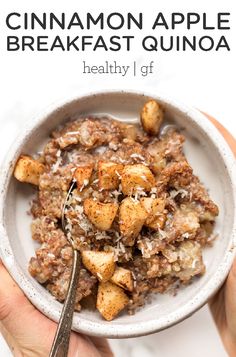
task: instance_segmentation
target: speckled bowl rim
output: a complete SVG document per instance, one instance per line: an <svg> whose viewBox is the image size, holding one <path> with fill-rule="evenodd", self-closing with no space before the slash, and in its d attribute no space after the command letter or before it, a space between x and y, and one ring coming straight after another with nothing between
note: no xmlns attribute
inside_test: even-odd
<svg viewBox="0 0 236 357"><path fill-rule="evenodd" d="M163 95L156 95L153 93L142 92L131 90L102 90L63 100L63 102L54 104L48 107L46 111L35 118L31 119L17 138L6 156L1 169L0 178L0 185L1 189L0 196L0 256L5 266L18 285L19 285L30 300L39 310L55 321L59 320L60 310L53 310L48 308L49 303L47 299L39 295L37 290L26 277L16 261L13 254L4 224L4 204L8 186L16 160L26 139L30 134L32 129L38 128L45 120L49 114L58 109L71 102L99 95L107 96L115 94L145 96L163 101L167 106L169 105L184 113L187 119L202 129L207 137L214 145L223 160L231 182L233 194L232 199L234 209L232 214L234 215L234 222L232 231L229 237L228 247L223 260L215 272L197 295L175 311L168 315L161 318L127 324L121 323L112 324L112 322L96 322L85 320L81 315L73 320L73 329L79 332L91 335L101 336L111 338L124 338L141 336L160 331L178 323L191 315L199 309L213 296L223 283L229 272L235 254L236 240L236 190L234 184L236 181L236 165L234 156L228 145L222 136L214 126L202 113L197 110Z"/></svg>

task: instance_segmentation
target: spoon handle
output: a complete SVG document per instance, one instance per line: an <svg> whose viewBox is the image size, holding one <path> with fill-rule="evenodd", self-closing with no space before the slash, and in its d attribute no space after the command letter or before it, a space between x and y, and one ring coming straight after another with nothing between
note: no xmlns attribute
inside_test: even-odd
<svg viewBox="0 0 236 357"><path fill-rule="evenodd" d="M72 323L75 303L76 293L79 277L80 267L80 263L79 252L75 249L73 249L73 263L69 286L67 294L62 311L57 330L54 339L49 357L67 357L68 353L70 337Z"/></svg>

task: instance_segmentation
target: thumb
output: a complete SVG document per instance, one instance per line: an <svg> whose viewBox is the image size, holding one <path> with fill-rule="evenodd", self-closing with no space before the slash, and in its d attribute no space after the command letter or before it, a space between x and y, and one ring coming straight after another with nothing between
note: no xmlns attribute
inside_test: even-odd
<svg viewBox="0 0 236 357"><path fill-rule="evenodd" d="M11 277L1 262L0 263L0 320L3 331L7 331L8 335L10 335L17 341L27 340L29 338L33 339L39 336L44 329L46 327L48 331L47 338L52 338L55 330L54 324L51 320L47 320L47 325L45 327L45 322L41 314L33 306L29 301L24 294ZM41 336L43 342L45 338L45 334Z"/></svg>
<svg viewBox="0 0 236 357"><path fill-rule="evenodd" d="M25 312L35 311L34 309L23 293L14 281L10 276L1 262L0 263L0 320L3 326L9 331L14 330L18 328L17 323L18 322L22 329L22 324L23 322L20 315L25 316ZM14 321L14 324L11 322Z"/></svg>

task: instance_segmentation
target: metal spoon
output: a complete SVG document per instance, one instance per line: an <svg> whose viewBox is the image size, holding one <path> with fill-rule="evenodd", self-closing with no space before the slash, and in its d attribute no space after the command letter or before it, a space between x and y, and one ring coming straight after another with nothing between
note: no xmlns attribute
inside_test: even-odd
<svg viewBox="0 0 236 357"><path fill-rule="evenodd" d="M80 259L79 253L75 248L73 238L68 234L68 230L66 227L66 222L65 211L68 206L68 202L72 193L72 192L76 185L76 181L73 181L70 187L65 200L62 210L62 228L73 250L73 261L71 274L70 278L69 285L66 297L59 322L50 353L49 357L67 357L68 353L70 337L72 323L75 304L77 286L78 284L81 260Z"/></svg>

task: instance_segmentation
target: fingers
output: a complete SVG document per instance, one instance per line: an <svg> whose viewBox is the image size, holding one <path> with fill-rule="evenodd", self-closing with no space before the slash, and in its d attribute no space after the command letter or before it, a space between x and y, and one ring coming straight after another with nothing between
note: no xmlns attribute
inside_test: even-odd
<svg viewBox="0 0 236 357"><path fill-rule="evenodd" d="M19 312L23 313L27 311L33 310L33 306L29 302L20 289L14 281L10 276L1 262L0 263L0 320L5 327L7 328L11 327L9 326L14 316L14 320L16 320L16 317L19 316ZM21 307L19 310L19 306Z"/></svg>
<svg viewBox="0 0 236 357"><path fill-rule="evenodd" d="M228 326L231 332L236 339L236 259L235 259L232 266L228 277L226 282L225 291L225 312Z"/></svg>
<svg viewBox="0 0 236 357"><path fill-rule="evenodd" d="M102 357L112 357L114 356L112 351L107 340L106 339L93 336L91 336L90 339L96 347L100 352Z"/></svg>
<svg viewBox="0 0 236 357"><path fill-rule="evenodd" d="M214 297L213 297L208 301L209 307L215 322L218 329L221 331L223 323L224 323L225 319L225 305L224 298L225 290L224 292L225 283L222 288L218 291Z"/></svg>
<svg viewBox="0 0 236 357"><path fill-rule="evenodd" d="M90 357L110 357L113 355L110 355L104 354L103 350L99 350L93 343L89 337L77 334L78 333L73 332L71 335L70 345L68 357L79 357L83 356Z"/></svg>
<svg viewBox="0 0 236 357"><path fill-rule="evenodd" d="M33 307L27 299L14 281L10 276L3 265L0 260L0 330L8 345L14 354L19 350L19 346L24 338L24 329L29 328L29 324L27 320L27 316L31 316L34 311Z"/></svg>
<svg viewBox="0 0 236 357"><path fill-rule="evenodd" d="M2 335L14 356L16 355L16 354L19 350L17 342L12 335L8 332L4 326L0 323L0 334Z"/></svg>

